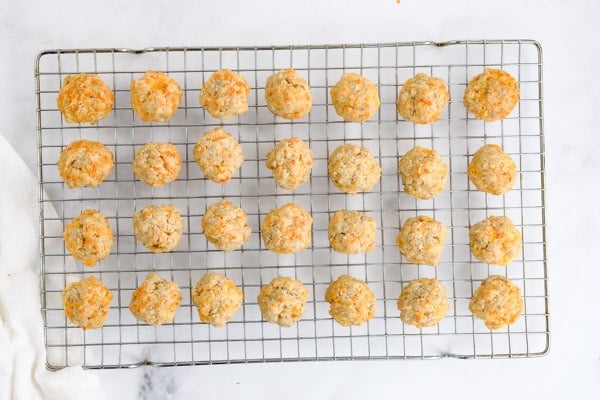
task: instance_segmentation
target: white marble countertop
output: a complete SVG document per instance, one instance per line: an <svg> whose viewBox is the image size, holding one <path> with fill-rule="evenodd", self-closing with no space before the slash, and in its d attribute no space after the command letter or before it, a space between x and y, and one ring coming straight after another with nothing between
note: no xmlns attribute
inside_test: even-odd
<svg viewBox="0 0 600 400"><path fill-rule="evenodd" d="M32 171L36 171L35 112L33 64L37 52L49 48L243 45L345 43L482 38L529 38L541 41L544 51L544 95L547 189L547 215L551 326L551 348L548 356L536 359L492 360L387 361L298 363L138 369L94 372L100 377L108 398L129 399L224 398L387 398L410 395L425 397L550 398L600 398L600 318L597 312L600 302L593 294L600 279L600 269L592 260L599 236L600 216L597 210L599 157L596 153L600 143L600 86L593 75L600 67L599 25L600 3L591 1L493 1L403 0L399 6L394 0L326 1L171 1L38 2L2 0L0 7L0 108L4 111L0 121L0 132L12 143Z"/></svg>

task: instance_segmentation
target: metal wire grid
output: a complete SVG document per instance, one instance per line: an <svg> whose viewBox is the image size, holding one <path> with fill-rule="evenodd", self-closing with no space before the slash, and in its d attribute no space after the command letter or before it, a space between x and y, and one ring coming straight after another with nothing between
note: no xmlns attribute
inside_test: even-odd
<svg viewBox="0 0 600 400"><path fill-rule="evenodd" d="M44 51L36 62L41 228L41 286L48 368L60 368L77 363L89 368L120 368L145 364L172 365L350 359L394 359L530 357L546 354L549 342L545 223L541 46L532 40L482 40L439 43L423 42L358 45L216 48L90 49ZM65 75L81 72L97 72L116 93L113 114L93 126L64 123L54 101ZM500 67L519 79L522 97L515 111L501 122L487 123L469 117L461 101L467 81L486 67ZM79 138L100 140L115 153L115 172L97 188L68 189L57 174L56 162L61 148ZM474 290L490 274L505 275L523 289L525 314L512 326L492 332L470 314L467 306ZM179 82L185 93L177 115L167 124L141 123L129 105L129 82L150 69L164 71ZM67 253L62 242L62 227L85 208L97 208L107 216L116 238L110 257L93 268L85 268ZM263 217L272 208L292 201L311 211L314 221L312 247L294 255L277 255L265 249L258 234ZM327 178L326 160L333 149L346 141L369 147L383 168L382 180L371 192L354 195L341 194ZM452 97L442 118L432 125L420 126L398 119L394 102L404 81L420 71L446 79ZM468 227L489 215L508 215L523 234L522 256L506 267L489 266L471 257L468 241ZM415 200L404 193L397 172L397 159L416 144L437 149L451 167L447 190L429 201ZM108 318L102 329L83 331L70 325L64 317L60 294L67 283L91 274L100 278L115 294ZM438 326L421 330L401 323L395 303L402 287L416 277L437 277L445 286L451 303L448 315ZM199 322L189 291L206 271L218 271L235 280L245 293L244 303L232 321L220 329ZM204 179L193 159L193 146L204 131L221 125L241 141L245 158L241 171L228 184L218 185ZM366 280L377 295L377 316L361 327L342 328L330 318L323 294L328 284L344 272ZM131 219L134 211L152 203L177 205L185 222L183 241L175 251L165 254L152 254L134 240ZM127 309L133 291L151 270L180 284L183 300L173 323L154 328L138 322ZM442 260L437 268L413 265L402 259L394 241L403 220L418 214L430 216L445 223L449 233ZM277 275L295 276L307 285L310 294L303 319L294 327L284 329L262 321L256 300L259 289ZM212 72L223 67L239 71L251 86L249 111L236 119L220 121L208 116L198 103L199 88ZM296 122L273 117L264 104L264 84L268 75L290 65L308 80L315 101L310 115ZM465 174L470 155L486 143L500 143L517 165L521 176L510 193L496 197L475 190ZM225 197L246 210L254 233L241 251L217 252L201 233L201 218L208 205ZM363 124L342 122L330 105L329 90L344 72L359 72L378 85L382 104L376 116ZM378 220L378 248L367 255L341 255L328 248L327 225L330 215L341 208L363 210ZM293 191L278 189L265 165L266 154L280 139L294 135L308 142L316 158L310 182ZM153 189L134 179L131 164L135 150L148 141L169 141L177 146L184 158L180 179L163 188Z"/></svg>

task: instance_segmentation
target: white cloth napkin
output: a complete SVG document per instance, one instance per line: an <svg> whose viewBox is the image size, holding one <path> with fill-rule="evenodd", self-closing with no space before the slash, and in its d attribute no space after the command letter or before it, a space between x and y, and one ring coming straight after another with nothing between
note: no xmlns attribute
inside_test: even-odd
<svg viewBox="0 0 600 400"><path fill-rule="evenodd" d="M57 372L48 371L45 367L46 354L44 345L40 295L39 225L38 190L36 181L25 164L4 137L0 134L0 400L17 399L35 400L40 399L80 400L85 399L100 399L104 397L97 377L79 367L70 367Z"/></svg>

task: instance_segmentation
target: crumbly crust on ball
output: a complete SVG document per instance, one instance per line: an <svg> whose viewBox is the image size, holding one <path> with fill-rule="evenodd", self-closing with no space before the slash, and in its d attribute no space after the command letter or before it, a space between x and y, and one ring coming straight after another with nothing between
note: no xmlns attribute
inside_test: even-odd
<svg viewBox="0 0 600 400"><path fill-rule="evenodd" d="M98 328L102 327L107 317L112 299L112 293L101 281L93 276L90 276L85 279L68 284L62 293L62 298L65 314L69 321L74 325L80 327L84 330Z"/></svg>
<svg viewBox="0 0 600 400"><path fill-rule="evenodd" d="M243 293L241 289L236 286L234 281L219 273L206 273L196 284L193 290L193 303L197 308L199 318L201 322L209 323L215 327L221 327L231 320L243 302Z"/></svg>
<svg viewBox="0 0 600 400"><path fill-rule="evenodd" d="M114 93L98 75L84 73L80 74L66 76L62 86L57 97L57 107L68 123L88 123L93 125L102 119L108 116L112 110L114 101Z"/></svg>
<svg viewBox="0 0 600 400"><path fill-rule="evenodd" d="M331 97L336 113L346 121L355 122L360 122L368 120L377 110L380 105L378 90L376 86L368 79L356 73L346 73L340 79L331 89Z"/></svg>
<svg viewBox="0 0 600 400"><path fill-rule="evenodd" d="M336 322L343 326L358 326L364 324L375 316L376 310L376 299L374 293L365 281L346 275L341 275L326 289L325 296L325 300L330 303L330 308L329 313Z"/></svg>
<svg viewBox="0 0 600 400"><path fill-rule="evenodd" d="M103 214L96 210L90 209L86 209L65 226L63 237L66 247L73 257L89 267L108 257L113 243L113 233L107 219Z"/></svg>
<svg viewBox="0 0 600 400"><path fill-rule="evenodd" d="M307 114L312 109L312 97L310 89L306 80L302 77L292 68L289 68L279 71L267 78L265 88L265 100L270 111L275 115L288 119L296 119L301 118Z"/></svg>
<svg viewBox="0 0 600 400"><path fill-rule="evenodd" d="M447 236L447 230L443 223L426 216L416 216L418 217L406 219L396 239L396 243L398 246L402 255L411 263L435 266L439 263L443 249L444 242Z"/></svg>
<svg viewBox="0 0 600 400"><path fill-rule="evenodd" d="M196 162L206 177L216 183L227 183L235 172L241 167L244 159L241 144L230 134L221 128L215 128L203 134L205 135L198 140L194 148L194 156Z"/></svg>
<svg viewBox="0 0 600 400"><path fill-rule="evenodd" d="M248 223L245 211L241 208L234 205L226 199L210 205L207 209L202 219L202 228L207 240L220 250L229 251L240 248L251 236L251 228Z"/></svg>
<svg viewBox="0 0 600 400"><path fill-rule="evenodd" d="M447 181L448 175L448 166L443 160L437 151L417 146L404 154L400 159L398 165L398 171L401 176L404 189L406 193L415 198L420 199L429 199L443 191Z"/></svg>
<svg viewBox="0 0 600 400"><path fill-rule="evenodd" d="M142 181L152 187L160 187L178 178L182 162L181 156L176 146L170 143L158 142L151 142L146 144L136 152L133 163L133 171L135 176Z"/></svg>
<svg viewBox="0 0 600 400"><path fill-rule="evenodd" d="M429 327L436 325L444 318L449 308L448 299L443 285L437 279L421 278L411 281L401 292L397 302L397 306L400 312L400 317L403 322L420 328Z"/></svg>
<svg viewBox="0 0 600 400"><path fill-rule="evenodd" d="M293 137L281 140L267 155L266 166L268 169L272 170L275 181L278 186L284 189L292 190L305 183L310 179L311 171L314 164L314 157L310 149L306 143L298 138Z"/></svg>
<svg viewBox="0 0 600 400"><path fill-rule="evenodd" d="M61 152L57 164L60 176L70 188L81 187L96 187L108 177L114 168L114 155L105 145L99 142L86 140L78 140L68 144Z"/></svg>
<svg viewBox="0 0 600 400"><path fill-rule="evenodd" d="M345 254L368 253L374 250L377 237L377 228L375 218L368 216L364 212L345 210L339 210L333 214L329 222L328 229L328 236L330 244L333 250Z"/></svg>
<svg viewBox="0 0 600 400"><path fill-rule="evenodd" d="M370 150L364 147L352 144L345 144L336 148L331 154L328 160L328 171L330 179L338 189L347 193L354 194L358 192L365 192L371 190L377 183L381 176L381 168L374 158Z"/></svg>
<svg viewBox="0 0 600 400"><path fill-rule="evenodd" d="M177 82L164 73L153 71L147 71L139 80L133 80L130 84L130 99L132 108L142 121L153 122L165 122L170 120L176 112L183 95L181 88Z"/></svg>
<svg viewBox="0 0 600 400"><path fill-rule="evenodd" d="M288 203L280 208L274 208L266 215L262 225L262 237L265 247L279 254L284 254L295 253L309 247L311 242L312 224L312 218L309 212L297 205L292 203Z"/></svg>
<svg viewBox="0 0 600 400"><path fill-rule="evenodd" d="M273 279L269 284L263 286L257 298L257 301L262 315L265 320L271 323L275 323L283 327L290 327L302 318L308 297L308 289L300 281L293 278L278 276Z"/></svg>
<svg viewBox="0 0 600 400"><path fill-rule="evenodd" d="M237 73L227 69L223 69L213 73L203 85L199 98L201 104L210 115L218 119L226 119L240 115L244 113L248 110L248 95L250 92L250 88L243 77Z"/></svg>
<svg viewBox="0 0 600 400"><path fill-rule="evenodd" d="M471 250L474 256L481 261L496 265L504 266L510 263L519 255L521 248L521 234L515 227L513 223L508 217L500 216L491 216L486 219L481 221L470 227L469 234L470 244Z"/></svg>
<svg viewBox="0 0 600 400"><path fill-rule="evenodd" d="M405 120L420 124L428 124L438 120L449 99L449 93L443 78L431 77L423 73L419 73L414 77L407 80L404 84L399 94L397 101L397 111Z"/></svg>
<svg viewBox="0 0 600 400"><path fill-rule="evenodd" d="M493 330L501 328L506 325L515 323L521 315L524 309L524 304L519 287L505 277L497 275L492 275L485 279L480 286L475 292L469 304L469 309L476 318L483 320L485 324L488 328Z"/></svg>
<svg viewBox="0 0 600 400"><path fill-rule="evenodd" d="M151 325L155 326L173 322L176 311L181 303L182 299L181 293L179 287L176 282L166 280L155 273L149 273L145 280L134 292L130 301L129 308L133 315L139 320Z"/></svg>
<svg viewBox="0 0 600 400"><path fill-rule="evenodd" d="M500 146L495 144L489 144L480 148L474 155L468 167L468 176L478 190L497 195L504 194L512 189L516 176L516 166L512 159L508 156Z"/></svg>
<svg viewBox="0 0 600 400"><path fill-rule="evenodd" d="M142 244L151 251L155 253L159 253L171 251L180 243L183 231L183 221L177 208L172 205L151 205L133 214L133 227L135 238Z"/></svg>
<svg viewBox="0 0 600 400"><path fill-rule="evenodd" d="M520 97L519 84L509 73L501 70L487 68L480 74L471 79L465 91L463 99L465 108L477 118L490 122L502 119L508 116L512 111L516 105Z"/></svg>

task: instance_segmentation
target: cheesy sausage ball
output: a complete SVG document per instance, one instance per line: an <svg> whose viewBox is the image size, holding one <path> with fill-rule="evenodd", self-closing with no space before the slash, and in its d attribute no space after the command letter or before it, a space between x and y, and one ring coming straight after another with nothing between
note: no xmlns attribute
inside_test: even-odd
<svg viewBox="0 0 600 400"><path fill-rule="evenodd" d="M419 73L414 77L409 79L404 83L397 100L397 111L405 120L420 124L429 124L438 120L449 99L449 92L443 79L435 77L431 77L423 73Z"/></svg>
<svg viewBox="0 0 600 400"><path fill-rule="evenodd" d="M241 167L244 159L241 144L230 134L221 128L215 128L205 133L197 142L194 148L194 157L196 162L206 177L216 183L227 183L235 172Z"/></svg>
<svg viewBox="0 0 600 400"><path fill-rule="evenodd" d="M213 73L203 85L200 94L199 99L201 104L210 115L218 119L226 119L240 115L244 113L248 110L248 96L250 89L244 78L239 74L228 69L223 69Z"/></svg>
<svg viewBox="0 0 600 400"><path fill-rule="evenodd" d="M90 209L86 209L65 226L63 237L66 246L68 250L74 258L82 262L86 266L92 266L108 257L113 243L113 234L107 219L103 214L96 210Z"/></svg>
<svg viewBox="0 0 600 400"><path fill-rule="evenodd" d="M380 178L382 172L381 168L374 158L370 150L365 147L352 144L345 144L336 148L331 154L328 160L328 171L329 177L334 185L340 190L350 194L369 191L376 185Z"/></svg>
<svg viewBox="0 0 600 400"><path fill-rule="evenodd" d="M156 273L149 273L145 280L134 292L130 301L129 308L133 315L139 320L151 325L156 326L172 322L176 312L182 300L181 292L177 283L165 280Z"/></svg>
<svg viewBox="0 0 600 400"><path fill-rule="evenodd" d="M400 159L398 165L398 171L401 176L404 189L407 194L417 199L429 199L443 191L448 178L448 166L443 160L437 151L417 146L404 154Z"/></svg>
<svg viewBox="0 0 600 400"><path fill-rule="evenodd" d="M61 151L57 164L60 176L65 182L69 188L84 187L96 187L106 179L112 171L114 167L114 155L106 146L99 142L87 140L78 140L71 143Z"/></svg>
<svg viewBox="0 0 600 400"><path fill-rule="evenodd" d="M341 275L326 289L325 296L325 300L330 303L330 308L329 313L336 322L343 326L358 326L364 324L375 316L376 310L376 301L374 293L365 281L346 275Z"/></svg>
<svg viewBox="0 0 600 400"><path fill-rule="evenodd" d="M283 327L290 327L302 318L308 297L308 290L303 283L294 278L278 276L273 279L269 284L263 286L257 298L257 301L262 315L265 320L271 323L275 323Z"/></svg>
<svg viewBox="0 0 600 400"><path fill-rule="evenodd" d="M306 143L298 138L293 137L281 140L267 155L266 166L268 169L272 170L275 181L278 186L284 189L292 190L305 183L310 179L311 171L314 164L314 157L310 149Z"/></svg>
<svg viewBox="0 0 600 400"><path fill-rule="evenodd" d="M479 222L470 227L469 236L471 250L474 256L481 261L497 265L506 265L513 261L520 253L521 245L521 234L515 227L513 223L508 217L500 216L491 216L486 219Z"/></svg>
<svg viewBox="0 0 600 400"><path fill-rule="evenodd" d="M449 305L444 286L437 279L419 278L411 281L401 292L397 302L397 306L400 312L400 317L403 322L420 328L429 327L436 325L443 319L449 309Z"/></svg>
<svg viewBox="0 0 600 400"><path fill-rule="evenodd" d="M505 277L497 275L492 275L485 279L480 286L475 292L469 304L469 309L476 318L483 320L486 326L490 329L494 330L513 323L519 318L524 309L524 304L519 287Z"/></svg>
<svg viewBox="0 0 600 400"><path fill-rule="evenodd" d="M512 189L516 176L516 166L512 159L508 156L500 146L495 144L489 144L480 148L474 155L468 167L468 176L478 190L497 195L504 194Z"/></svg>
<svg viewBox="0 0 600 400"><path fill-rule="evenodd" d="M163 205L159 206L151 205L133 214L133 229L135 237L139 242L151 251L155 253L169 252L179 245L182 237L183 229L183 221L177 208L172 205Z"/></svg>
<svg viewBox="0 0 600 400"><path fill-rule="evenodd" d="M192 297L193 303L197 308L199 318L201 322L209 323L215 327L220 327L225 325L235 314L241 305L243 300L243 293L241 289L236 286L234 281L218 273L206 273L196 284L193 290Z"/></svg>
<svg viewBox="0 0 600 400"><path fill-rule="evenodd" d="M93 276L90 276L82 280L68 284L62 292L62 298L65 314L69 321L74 325L80 327L84 330L98 328L102 327L108 315L109 310L113 295L109 289L98 279Z"/></svg>
<svg viewBox="0 0 600 400"><path fill-rule="evenodd" d="M431 266L436 266L440 260L444 244L447 234L446 228L443 223L426 216L418 216L414 218L410 218L405 221L396 239L396 243L399 248L401 253L409 262L417 264L423 264Z"/></svg>
<svg viewBox="0 0 600 400"><path fill-rule="evenodd" d="M464 94L463 101L466 109L477 118L488 122L500 120L508 116L512 111L518 102L520 95L519 83L507 72L497 69L486 68L483 73L476 76L470 80Z"/></svg>
<svg viewBox="0 0 600 400"><path fill-rule="evenodd" d="M108 116L112 110L114 101L114 93L97 74L92 74L82 73L75 75L69 75L64 79L63 84L58 94L57 101L57 107L68 123L88 123L93 125L102 119Z"/></svg>
<svg viewBox="0 0 600 400"><path fill-rule="evenodd" d="M280 208L273 209L266 215L262 225L262 229L261 234L265 247L279 254L286 254L295 253L309 247L311 242L312 224L313 220L309 212L297 205L292 203L288 203Z"/></svg>
<svg viewBox="0 0 600 400"><path fill-rule="evenodd" d="M202 228L207 240L220 250L229 251L240 248L250 237L252 228L248 225L247 216L243 209L234 205L225 199L217 203L211 204L207 209L202 219Z"/></svg>
<svg viewBox="0 0 600 400"><path fill-rule="evenodd" d="M333 214L329 222L328 229L328 237L332 249L338 252L346 254L367 253L372 251L375 247L377 236L377 228L375 218L367 216L364 212L345 210L339 210Z"/></svg>
<svg viewBox="0 0 600 400"><path fill-rule="evenodd" d="M312 108L312 97L310 89L306 80L299 75L293 68L287 68L272 75L267 78L265 89L265 100L270 111L275 115L288 119L296 119L301 118L307 114Z"/></svg>
<svg viewBox="0 0 600 400"><path fill-rule="evenodd" d="M135 176L142 181L152 187L160 187L178 178L182 162L181 156L175 145L169 143L159 142L151 142L146 144L136 152L133 163L133 171Z"/></svg>
<svg viewBox="0 0 600 400"><path fill-rule="evenodd" d="M178 83L163 72L148 71L139 80L133 80L130 84L130 99L132 108L142 121L153 122L165 122L170 120L176 112L182 98L183 93Z"/></svg>
<svg viewBox="0 0 600 400"><path fill-rule="evenodd" d="M340 79L331 89L331 99L336 112L341 117L346 121L355 122L362 122L367 120L376 112L380 105L378 90L376 86L368 79L356 73L346 73Z"/></svg>

